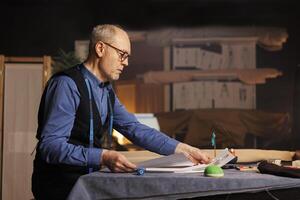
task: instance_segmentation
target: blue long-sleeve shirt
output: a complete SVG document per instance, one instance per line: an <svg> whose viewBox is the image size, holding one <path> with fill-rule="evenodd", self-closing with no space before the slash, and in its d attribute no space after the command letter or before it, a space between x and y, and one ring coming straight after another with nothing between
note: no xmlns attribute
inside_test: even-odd
<svg viewBox="0 0 300 200"><path fill-rule="evenodd" d="M78 145L74 145L67 142L71 134L75 118L76 111L80 102L80 94L74 81L69 76L57 76L50 80L48 84L45 102L44 115L45 121L40 140L39 149L42 159L51 164L67 164L79 166L84 166L99 167L102 149L98 148L88 148ZM116 97L114 107L114 115L113 126L117 131L121 133L135 144L157 153L167 155L174 153L176 147L179 142L156 130L138 122L135 116L129 113ZM81 64L78 67L85 78L87 78L91 86L92 91L102 122L106 120L108 111L107 98L110 85L105 84L98 79Z"/></svg>

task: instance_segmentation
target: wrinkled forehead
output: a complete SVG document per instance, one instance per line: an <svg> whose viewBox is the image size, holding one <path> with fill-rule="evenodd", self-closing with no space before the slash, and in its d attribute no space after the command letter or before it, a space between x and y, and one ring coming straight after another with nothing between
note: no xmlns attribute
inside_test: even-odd
<svg viewBox="0 0 300 200"><path fill-rule="evenodd" d="M131 54L131 46L129 38L126 32L122 31L117 31L113 40L113 45L114 45L120 49L125 51L129 54Z"/></svg>

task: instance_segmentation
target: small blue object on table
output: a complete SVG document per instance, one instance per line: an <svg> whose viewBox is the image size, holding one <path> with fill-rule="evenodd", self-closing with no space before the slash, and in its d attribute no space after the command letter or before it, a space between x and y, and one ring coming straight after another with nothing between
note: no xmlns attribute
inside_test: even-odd
<svg viewBox="0 0 300 200"><path fill-rule="evenodd" d="M137 172L137 175L143 175L145 173L145 169L143 168L138 168L136 172Z"/></svg>

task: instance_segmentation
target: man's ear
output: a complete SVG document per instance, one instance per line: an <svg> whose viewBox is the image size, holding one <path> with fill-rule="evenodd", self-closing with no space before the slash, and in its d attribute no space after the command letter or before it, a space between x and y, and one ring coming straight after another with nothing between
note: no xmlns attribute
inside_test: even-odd
<svg viewBox="0 0 300 200"><path fill-rule="evenodd" d="M99 58L103 56L104 50L104 46L103 42L100 41L96 43L95 48L95 52L97 56L98 58L99 56Z"/></svg>

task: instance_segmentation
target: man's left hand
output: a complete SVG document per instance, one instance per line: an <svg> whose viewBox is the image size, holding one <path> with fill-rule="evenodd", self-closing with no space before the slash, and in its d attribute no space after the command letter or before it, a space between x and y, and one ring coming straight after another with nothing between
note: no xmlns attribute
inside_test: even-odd
<svg viewBox="0 0 300 200"><path fill-rule="evenodd" d="M189 159L194 163L196 164L200 163L201 164L208 164L211 160L211 159L206 152L202 151L199 149L191 146L184 143L179 143L176 148L175 151L175 153L182 153Z"/></svg>

